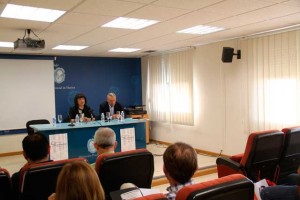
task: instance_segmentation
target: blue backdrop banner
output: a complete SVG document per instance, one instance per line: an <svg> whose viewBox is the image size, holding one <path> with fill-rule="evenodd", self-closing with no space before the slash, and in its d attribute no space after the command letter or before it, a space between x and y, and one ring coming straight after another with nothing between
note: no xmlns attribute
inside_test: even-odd
<svg viewBox="0 0 300 200"><path fill-rule="evenodd" d="M85 57L57 57L54 61L55 93L56 114L62 114L64 119L67 117L69 108L74 105L74 96L78 93L82 93L86 95L87 99L87 104L92 108L95 115L99 116L99 104L106 100L107 93L114 92L117 96L117 101L121 103L124 106L137 105L141 105L142 101L141 76L141 60L138 58L107 58Z"/></svg>

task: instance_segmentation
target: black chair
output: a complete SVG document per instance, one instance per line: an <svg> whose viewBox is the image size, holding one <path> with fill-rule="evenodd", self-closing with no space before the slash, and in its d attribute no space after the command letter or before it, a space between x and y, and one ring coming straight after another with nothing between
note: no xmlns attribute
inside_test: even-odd
<svg viewBox="0 0 300 200"><path fill-rule="evenodd" d="M240 174L234 174L227 176L221 178L193 185L187 186L178 191L176 196L176 200L254 200L254 183L244 176Z"/></svg>
<svg viewBox="0 0 300 200"><path fill-rule="evenodd" d="M46 119L39 119L35 120L31 120L26 123L26 126L28 134L32 134L34 133L34 129L30 127L30 125L45 124L50 124L50 122Z"/></svg>
<svg viewBox="0 0 300 200"><path fill-rule="evenodd" d="M293 127L291 128L285 128L281 131L284 132L285 139L284 142L284 146L281 158L279 162L279 176L277 182L277 184L287 184L288 182L288 175L295 173L297 173L300 163L300 127Z"/></svg>
<svg viewBox="0 0 300 200"><path fill-rule="evenodd" d="M123 183L131 183L135 184L138 188L151 188L151 186L154 170L154 161L152 153L144 149L135 150L110 154L103 154L97 157L95 169L98 175L103 188L106 195L106 199L110 199L110 192L118 190Z"/></svg>
<svg viewBox="0 0 300 200"><path fill-rule="evenodd" d="M3 200L11 200L12 198L12 185L10 176L7 170L2 168L0 168L0 199Z"/></svg>
<svg viewBox="0 0 300 200"><path fill-rule="evenodd" d="M86 159L82 158L75 158L71 159L49 162L27 165L22 168L20 174L20 183L19 194L21 200L47 200L50 195L55 192L57 179L60 172L63 166L67 163L75 161L82 161L86 162Z"/></svg>

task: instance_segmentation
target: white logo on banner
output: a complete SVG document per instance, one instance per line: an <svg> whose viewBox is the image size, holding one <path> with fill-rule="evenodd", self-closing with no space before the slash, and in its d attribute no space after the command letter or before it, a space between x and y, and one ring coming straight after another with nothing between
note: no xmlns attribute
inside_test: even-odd
<svg viewBox="0 0 300 200"><path fill-rule="evenodd" d="M97 150L95 149L94 144L94 139L92 138L93 139L89 139L87 143L87 148L89 152L93 154L94 152L95 154Z"/></svg>
<svg viewBox="0 0 300 200"><path fill-rule="evenodd" d="M62 83L63 81L64 83L65 77L65 70L63 68L59 67L55 69L54 74L55 82L58 84Z"/></svg>

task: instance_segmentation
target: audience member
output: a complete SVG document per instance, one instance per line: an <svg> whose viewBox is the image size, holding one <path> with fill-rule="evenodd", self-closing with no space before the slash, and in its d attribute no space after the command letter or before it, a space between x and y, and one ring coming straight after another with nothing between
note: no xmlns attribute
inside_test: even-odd
<svg viewBox="0 0 300 200"><path fill-rule="evenodd" d="M289 175L289 185L278 185L274 186L266 187L260 192L261 199L264 200L300 200L300 175L298 174L293 174Z"/></svg>
<svg viewBox="0 0 300 200"><path fill-rule="evenodd" d="M94 146L97 151L98 156L99 155L103 154L114 153L114 151L117 146L116 135L114 131L110 128L106 128L100 128L95 132L94 139ZM91 165L95 167L95 163Z"/></svg>
<svg viewBox="0 0 300 200"><path fill-rule="evenodd" d="M119 117L119 114L117 114L118 110L119 112L123 111L123 106L119 103L117 102L116 95L113 93L108 93L107 96L107 100L104 102L100 104L99 109L99 115L101 116L102 112L105 116L108 111L113 120Z"/></svg>
<svg viewBox="0 0 300 200"><path fill-rule="evenodd" d="M37 133L27 135L22 141L23 155L27 162L25 165L29 165L32 164L45 162L49 161L49 157L50 149L49 143L45 135L42 134L38 132L35 132ZM19 187L20 171L12 175L12 181L14 193L17 196L19 192Z"/></svg>
<svg viewBox="0 0 300 200"><path fill-rule="evenodd" d="M76 115L78 115L80 118L80 114L83 114L84 116L83 121L87 122L88 121L95 120L94 115L91 109L87 104L87 100L85 95L80 93L74 97L74 106L70 108L69 113L69 117L71 122L74 122L75 120Z"/></svg>
<svg viewBox="0 0 300 200"><path fill-rule="evenodd" d="M93 168L86 163L81 161L76 161L78 162L67 163L62 169L60 173L57 181L56 192L49 196L48 200L104 200L105 198L104 192L100 182L98 176Z"/></svg>
<svg viewBox="0 0 300 200"><path fill-rule="evenodd" d="M192 183L191 179L197 169L198 169L197 154L193 148L189 145L181 142L177 142L169 146L166 150L163 155L163 164L164 162L163 170L170 184L170 185L167 189L168 192L167 197L170 200L174 200L178 191L185 186L191 185Z"/></svg>
<svg viewBox="0 0 300 200"><path fill-rule="evenodd" d="M184 187L192 184L191 179L197 169L198 169L197 154L193 148L189 145L181 142L177 142L169 146L165 151L163 155L163 164L164 162L163 170L167 179L168 179L170 185L167 189L168 193L166 195L168 200L175 200L177 192ZM137 186L131 183L122 184L120 189L138 188Z"/></svg>

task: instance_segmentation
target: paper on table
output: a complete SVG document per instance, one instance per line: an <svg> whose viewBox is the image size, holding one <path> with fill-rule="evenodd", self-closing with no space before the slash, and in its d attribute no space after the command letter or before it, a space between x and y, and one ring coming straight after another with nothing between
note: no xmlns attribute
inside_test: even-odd
<svg viewBox="0 0 300 200"><path fill-rule="evenodd" d="M62 133L64 134L57 134L49 135L50 151L50 159L56 161L54 160L59 160L68 159L68 142L67 133Z"/></svg>
<svg viewBox="0 0 300 200"><path fill-rule="evenodd" d="M141 188L140 189L136 189L125 193L123 194L121 194L121 199L124 200L129 200L140 197L145 196L152 194L156 194L161 192L157 189L153 189Z"/></svg>
<svg viewBox="0 0 300 200"><path fill-rule="evenodd" d="M124 152L122 151L134 150L136 149L135 136L135 129L133 128L127 128L125 129L120 129L121 146L121 151Z"/></svg>
<svg viewBox="0 0 300 200"><path fill-rule="evenodd" d="M263 188L268 187L268 182L267 184L266 179L263 179L255 183L254 184L254 191L257 198L257 200L261 200L260 192Z"/></svg>

